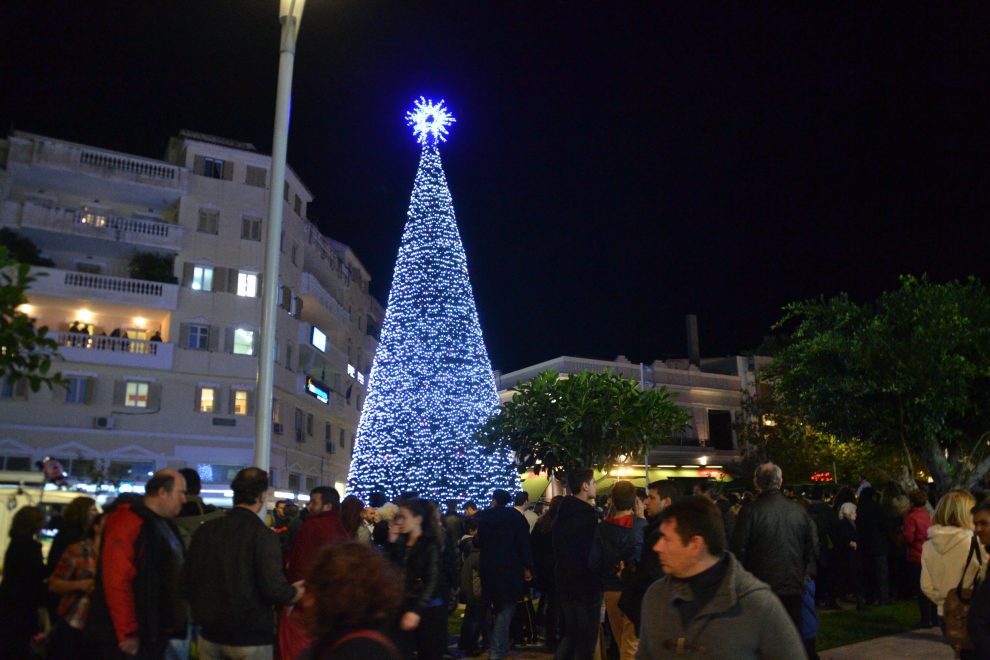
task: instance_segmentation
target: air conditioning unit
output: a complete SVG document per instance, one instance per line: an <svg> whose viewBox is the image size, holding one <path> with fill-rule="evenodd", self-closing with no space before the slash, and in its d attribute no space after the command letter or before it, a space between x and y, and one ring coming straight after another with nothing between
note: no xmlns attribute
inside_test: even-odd
<svg viewBox="0 0 990 660"><path fill-rule="evenodd" d="M98 417L94 419L94 428L110 430L115 428L115 419L112 417Z"/></svg>
<svg viewBox="0 0 990 660"><path fill-rule="evenodd" d="M276 434L280 435L284 434L284 424L280 423L273 423L273 432Z"/></svg>

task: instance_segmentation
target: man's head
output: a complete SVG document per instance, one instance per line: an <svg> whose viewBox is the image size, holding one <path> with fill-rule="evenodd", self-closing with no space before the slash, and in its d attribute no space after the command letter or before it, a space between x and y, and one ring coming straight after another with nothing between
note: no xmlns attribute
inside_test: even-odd
<svg viewBox="0 0 990 660"><path fill-rule="evenodd" d="M478 510L477 504L473 500L469 500L464 503L463 507L464 513L466 517L471 517L477 514Z"/></svg>
<svg viewBox="0 0 990 660"><path fill-rule="evenodd" d="M326 486L319 486L310 491L310 501L307 508L310 514L316 514L328 511L339 510L340 504L340 497L338 492L333 488Z"/></svg>
<svg viewBox="0 0 990 660"><path fill-rule="evenodd" d="M467 534L474 536L478 533L479 525L478 521L474 518L470 518L465 521L464 529Z"/></svg>
<svg viewBox="0 0 990 660"><path fill-rule="evenodd" d="M782 484L782 472L780 467L770 462L759 465L754 474L754 486L761 492L767 491L780 488Z"/></svg>
<svg viewBox="0 0 990 660"><path fill-rule="evenodd" d="M529 496L525 491L521 491L515 494L513 501L513 507L520 507L528 505L529 501Z"/></svg>
<svg viewBox="0 0 990 660"><path fill-rule="evenodd" d="M658 480L649 484L648 489L648 496L646 502L646 514L651 517L657 516L667 507L677 501L680 497L680 492L675 483L670 480Z"/></svg>
<svg viewBox="0 0 990 660"><path fill-rule="evenodd" d="M178 516L185 501L186 491L186 485L184 477L177 471L170 469L156 471L146 485L144 502L147 507L160 516L167 518L173 518Z"/></svg>
<svg viewBox="0 0 990 660"><path fill-rule="evenodd" d="M280 500L275 503L274 510L280 515L285 515L286 506L287 504L286 500Z"/></svg>
<svg viewBox="0 0 990 660"><path fill-rule="evenodd" d="M682 499L665 508L660 515L660 537L653 549L657 552L665 572L678 578L688 578L705 570L721 557L726 547L726 540L721 513L712 501L702 496L691 496Z"/></svg>
<svg viewBox="0 0 990 660"><path fill-rule="evenodd" d="M717 495L714 483L709 480L705 480L696 483L693 488L693 494L697 496L703 496L713 501L717 500Z"/></svg>
<svg viewBox="0 0 990 660"><path fill-rule="evenodd" d="M972 508L972 513L974 529L981 545L985 546L990 545L990 501L984 501Z"/></svg>
<svg viewBox="0 0 990 660"><path fill-rule="evenodd" d="M630 481L619 481L613 486L611 496L614 509L618 512L622 512L631 510L635 507L636 493L636 488Z"/></svg>
<svg viewBox="0 0 990 660"><path fill-rule="evenodd" d="M512 497L508 491L501 489L497 489L493 491L492 498L492 507L497 508L505 506L511 501Z"/></svg>
<svg viewBox="0 0 990 660"><path fill-rule="evenodd" d="M448 499L446 502L446 515L457 515L458 500L454 499Z"/></svg>
<svg viewBox="0 0 990 660"><path fill-rule="evenodd" d="M589 502L593 502L597 492L597 485L594 478L594 471L591 469L576 469L570 471L567 476L567 483L570 493L574 496Z"/></svg>
<svg viewBox="0 0 990 660"><path fill-rule="evenodd" d="M231 483L231 489L233 493L233 502L235 506L243 505L251 507L263 504L266 497L269 484L267 472L255 467L249 467L239 471ZM284 511L284 501L282 505Z"/></svg>
<svg viewBox="0 0 990 660"><path fill-rule="evenodd" d="M186 486L186 492L187 496L198 496L201 491L201 479L199 474L196 470L187 467L179 470L179 473L185 478Z"/></svg>

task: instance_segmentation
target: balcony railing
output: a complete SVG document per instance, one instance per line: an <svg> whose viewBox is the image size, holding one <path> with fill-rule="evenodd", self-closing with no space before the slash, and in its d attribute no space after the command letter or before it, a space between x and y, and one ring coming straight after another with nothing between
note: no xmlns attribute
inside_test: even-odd
<svg viewBox="0 0 990 660"><path fill-rule="evenodd" d="M350 323L350 313L340 305L334 297L324 289L315 276L309 273L303 272L301 280L301 294L308 295L314 298L333 315L346 325Z"/></svg>
<svg viewBox="0 0 990 660"><path fill-rule="evenodd" d="M159 369L171 369L173 361L173 344L169 343L142 340L119 337L97 336L84 333L56 332L49 335L58 343L60 355L68 361L134 367L145 367Z"/></svg>
<svg viewBox="0 0 990 660"><path fill-rule="evenodd" d="M41 165L105 176L132 182L177 190L183 190L186 182L185 172L182 168L160 161L92 148L72 143L37 137L30 139L30 148L14 150L12 154L19 160L25 157L25 151L29 151L31 164Z"/></svg>
<svg viewBox="0 0 990 660"><path fill-rule="evenodd" d="M30 287L30 292L62 297L81 298L93 298L126 305L164 309L176 309L178 297L178 285L143 280L46 268L32 268L32 274L38 276Z"/></svg>
<svg viewBox="0 0 990 660"><path fill-rule="evenodd" d="M134 245L159 247L177 251L182 248L183 226L159 221L113 215L91 209L77 209L46 205L33 202L24 202L22 208L15 202L9 202L4 205L2 216L4 224L8 224L93 237Z"/></svg>

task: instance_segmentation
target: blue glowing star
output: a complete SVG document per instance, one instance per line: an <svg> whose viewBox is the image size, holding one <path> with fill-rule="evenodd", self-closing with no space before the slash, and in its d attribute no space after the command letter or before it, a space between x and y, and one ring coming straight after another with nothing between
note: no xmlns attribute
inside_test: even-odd
<svg viewBox="0 0 990 660"><path fill-rule="evenodd" d="M428 100L421 96L419 100L415 102L414 109L407 112L405 117L408 125L412 127L417 140L421 144L435 144L446 141L448 133L447 126L457 121L444 105L444 99L434 104L432 99Z"/></svg>

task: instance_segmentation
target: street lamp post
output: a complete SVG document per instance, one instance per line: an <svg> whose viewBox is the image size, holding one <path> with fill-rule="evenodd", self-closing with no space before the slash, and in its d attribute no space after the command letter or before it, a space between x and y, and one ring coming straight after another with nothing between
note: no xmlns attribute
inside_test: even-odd
<svg viewBox="0 0 990 660"><path fill-rule="evenodd" d="M258 386L255 427L254 466L267 471L270 466L275 337L277 313L278 280L280 265L280 248L283 214L283 194L290 112L291 88L296 41L301 21L305 0L280 0L279 19L281 23L280 51L273 140L268 220L266 236L262 304L261 341L259 356Z"/></svg>

